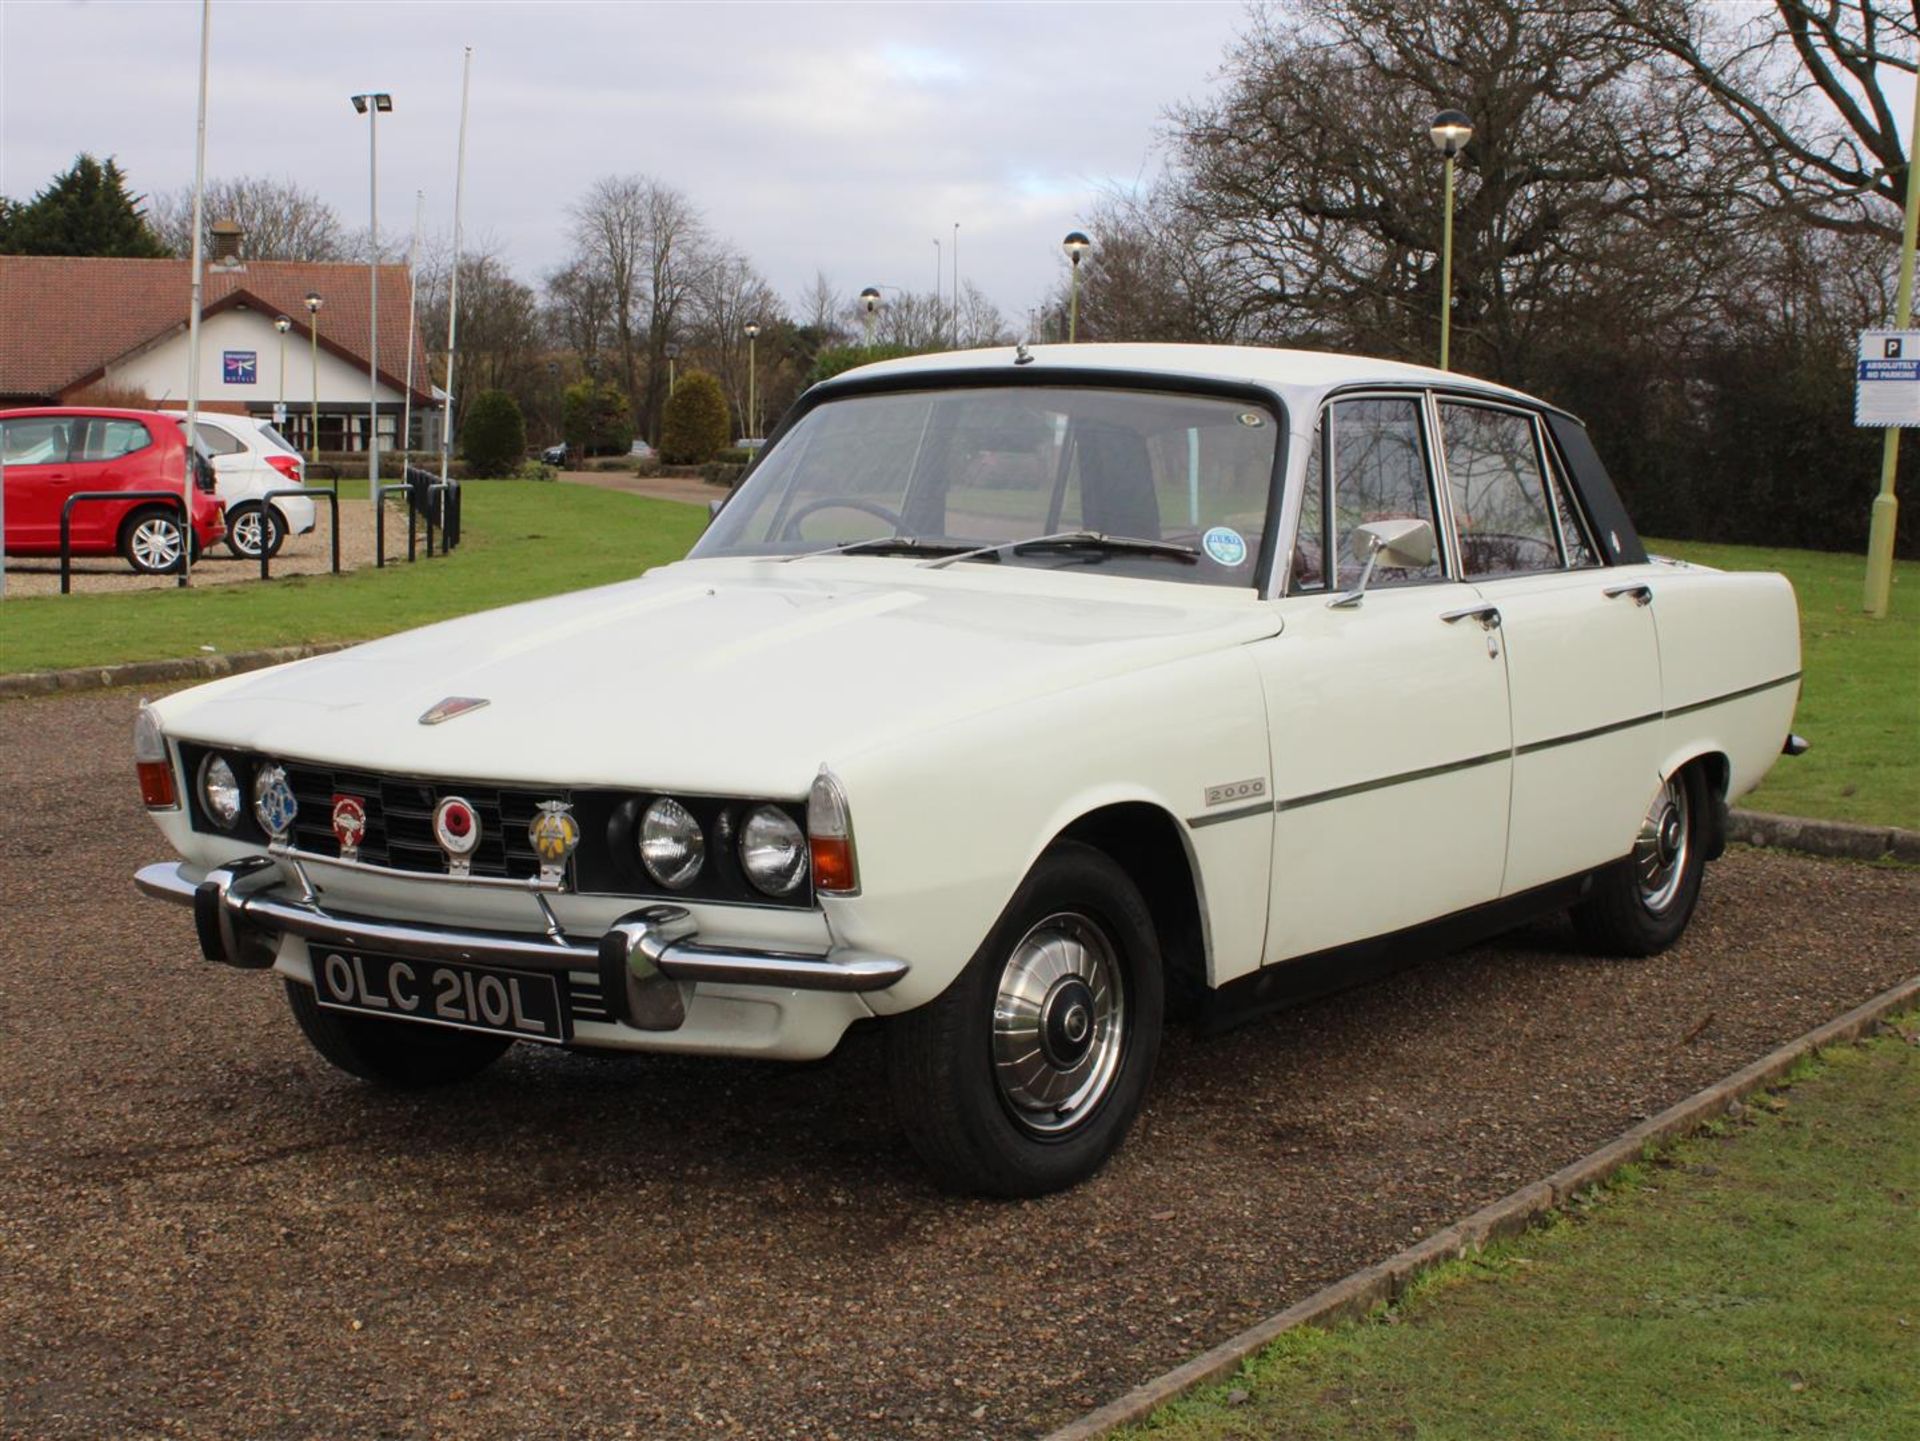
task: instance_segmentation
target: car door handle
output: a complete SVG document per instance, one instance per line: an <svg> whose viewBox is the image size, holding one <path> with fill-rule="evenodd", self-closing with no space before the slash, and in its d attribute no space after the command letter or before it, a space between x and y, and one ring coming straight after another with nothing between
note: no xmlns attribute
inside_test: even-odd
<svg viewBox="0 0 1920 1441"><path fill-rule="evenodd" d="M1439 618L1450 625L1465 619L1476 619L1488 630L1499 628L1501 624L1501 617L1498 608L1494 604L1484 603L1441 613Z"/></svg>
<svg viewBox="0 0 1920 1441"><path fill-rule="evenodd" d="M1653 593L1649 585L1642 583L1627 583L1603 587L1603 595L1608 598L1632 597L1636 604L1643 607L1652 604Z"/></svg>

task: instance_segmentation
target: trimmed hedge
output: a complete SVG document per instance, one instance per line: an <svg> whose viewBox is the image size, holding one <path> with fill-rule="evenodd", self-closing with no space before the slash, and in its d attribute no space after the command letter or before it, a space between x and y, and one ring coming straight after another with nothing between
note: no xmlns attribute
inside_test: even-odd
<svg viewBox="0 0 1920 1441"><path fill-rule="evenodd" d="M705 371L695 370L680 378L663 408L660 453L665 463L700 465L713 459L729 442L729 410L719 380Z"/></svg>

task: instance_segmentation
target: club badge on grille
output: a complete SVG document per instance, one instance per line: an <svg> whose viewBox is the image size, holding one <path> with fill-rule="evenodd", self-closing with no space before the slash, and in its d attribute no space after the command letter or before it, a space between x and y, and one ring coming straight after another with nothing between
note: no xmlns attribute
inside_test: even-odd
<svg viewBox="0 0 1920 1441"><path fill-rule="evenodd" d="M253 783L253 803L255 816L264 831L275 840L285 839L297 815L298 804L284 768L276 764L268 764L261 767Z"/></svg>
<svg viewBox="0 0 1920 1441"><path fill-rule="evenodd" d="M459 876L470 875L471 860L481 841L482 830L478 815L467 800L458 796L447 796L439 802L433 813L433 827L435 838L448 859L449 874Z"/></svg>
<svg viewBox="0 0 1920 1441"><path fill-rule="evenodd" d="M339 844L341 860L354 860L366 829L366 815L365 804L361 798L345 794L335 794L332 801L331 822L333 832Z"/></svg>
<svg viewBox="0 0 1920 1441"><path fill-rule="evenodd" d="M570 804L559 800L541 802L528 827L529 840L540 862L541 880L557 881L562 877L567 860L580 843L581 831Z"/></svg>

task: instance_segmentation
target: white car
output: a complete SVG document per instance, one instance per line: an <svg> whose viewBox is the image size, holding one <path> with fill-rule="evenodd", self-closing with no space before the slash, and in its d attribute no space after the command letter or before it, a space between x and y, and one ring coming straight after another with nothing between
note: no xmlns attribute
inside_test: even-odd
<svg viewBox="0 0 1920 1441"><path fill-rule="evenodd" d="M141 870L143 891L193 906L201 947L214 961L277 970L302 1029L326 1059L369 1081L413 1085L462 1079L521 1041L587 1048L804 1059L828 1054L856 1021L885 1026L900 1121L943 1185L1001 1195L1039 1194L1086 1177L1119 1145L1144 1097L1167 1015L1251 1005L1352 984L1388 958L1430 952L1569 906L1590 943L1610 955L1652 955L1677 940L1724 840L1725 811L1788 747L1800 676L1797 611L1786 580L1649 559L1577 419L1505 388L1420 367L1329 354L1178 346L1074 346L923 356L855 370L808 391L688 558L630 581L463 619L165 697L141 711L135 748L147 808L182 859Z"/></svg>
<svg viewBox="0 0 1920 1441"><path fill-rule="evenodd" d="M268 491L304 485L304 459L268 421L222 413L200 413L196 422L201 443L212 459L218 493L226 510L227 546L237 558L258 560L264 522L270 555L277 553L287 534L305 535L315 529L315 502L303 496L278 496L262 507L261 499Z"/></svg>

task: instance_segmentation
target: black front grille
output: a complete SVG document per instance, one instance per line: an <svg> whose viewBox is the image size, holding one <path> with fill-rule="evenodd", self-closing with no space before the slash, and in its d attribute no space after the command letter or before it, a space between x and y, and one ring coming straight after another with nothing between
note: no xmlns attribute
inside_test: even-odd
<svg viewBox="0 0 1920 1441"><path fill-rule="evenodd" d="M472 875L529 879L539 874L540 863L527 834L541 801L571 799L566 791L509 789L495 786L388 776L287 761L285 769L299 806L292 838L297 849L337 857L341 848L331 823L336 798L349 795L362 801L367 823L357 852L360 861L401 871L443 873L448 869L447 858L434 838L432 816L440 801L455 794L470 803L481 826L481 841L471 860Z"/></svg>

